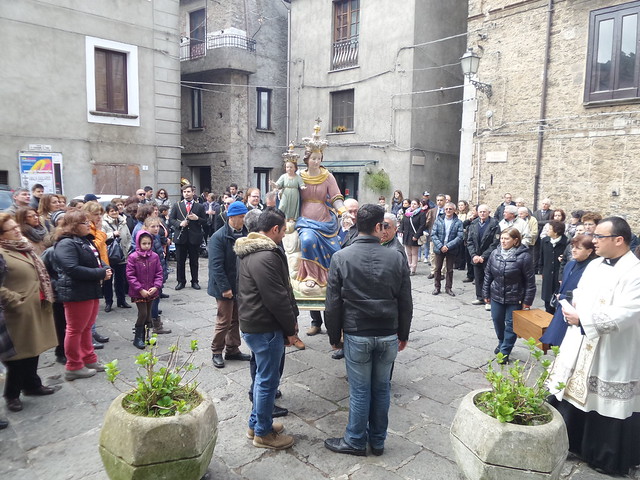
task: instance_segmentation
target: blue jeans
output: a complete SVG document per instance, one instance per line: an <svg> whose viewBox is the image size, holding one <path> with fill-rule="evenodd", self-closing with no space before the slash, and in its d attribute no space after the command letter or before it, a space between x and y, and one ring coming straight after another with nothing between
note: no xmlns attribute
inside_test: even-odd
<svg viewBox="0 0 640 480"><path fill-rule="evenodd" d="M494 328L499 341L499 346L500 352L505 355L509 355L511 352L516 341L517 337L513 330L513 320L512 315L514 311L522 307L518 304L504 304L491 300L491 314L494 325Z"/></svg>
<svg viewBox="0 0 640 480"><path fill-rule="evenodd" d="M378 337L368 337L351 335L344 333L344 353L350 393L349 408L349 417L344 436L345 442L355 449L365 449L368 440L372 448L383 448L387 433L388 419L388 412L390 404L390 373L398 351L398 340L397 335Z"/></svg>
<svg viewBox="0 0 640 480"><path fill-rule="evenodd" d="M280 364L284 349L284 338L282 330L265 333L242 333L244 340L255 356L256 364L256 370L253 393L253 405L248 424L250 428L254 430L256 436L262 437L271 433L273 420L272 415L275 402L275 397L280 379Z"/></svg>

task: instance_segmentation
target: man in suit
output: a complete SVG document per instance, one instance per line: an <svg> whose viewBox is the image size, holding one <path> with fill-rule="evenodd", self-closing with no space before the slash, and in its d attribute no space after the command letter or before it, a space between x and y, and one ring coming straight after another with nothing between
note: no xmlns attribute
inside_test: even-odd
<svg viewBox="0 0 640 480"><path fill-rule="evenodd" d="M546 198L541 201L541 209L537 210L534 214L534 216L538 223L538 237L536 242L533 246L533 263L536 269L536 273L539 273L538 263L540 254L540 236L546 224L553 220L553 210L549 207L551 207L551 199Z"/></svg>
<svg viewBox="0 0 640 480"><path fill-rule="evenodd" d="M491 253L498 245L500 231L498 221L494 218L490 218L490 208L485 204L480 204L477 210L479 217L472 221L468 229L466 245L473 263L476 294L477 299L472 302L473 305L485 305L482 293L482 289L484 281L484 271L485 265Z"/></svg>
<svg viewBox="0 0 640 480"><path fill-rule="evenodd" d="M203 239L203 227L206 223L207 216L203 205L194 200L194 189L190 184L182 187L183 199L173 206L170 214L169 221L175 232L174 243L176 248L177 274L177 284L174 290L180 290L186 286L186 260L188 255L191 275L191 287L197 290L201 289L198 279L198 270L199 248Z"/></svg>

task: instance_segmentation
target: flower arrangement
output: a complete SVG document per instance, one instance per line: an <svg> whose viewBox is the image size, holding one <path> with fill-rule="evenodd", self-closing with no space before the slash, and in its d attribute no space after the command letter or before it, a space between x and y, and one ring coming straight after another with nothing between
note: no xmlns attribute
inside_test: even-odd
<svg viewBox="0 0 640 480"><path fill-rule="evenodd" d="M334 130L335 130L336 133L342 133L347 131L347 127L343 125L338 125L340 126L336 126Z"/></svg>
<svg viewBox="0 0 640 480"><path fill-rule="evenodd" d="M485 376L493 388L476 396L475 404L480 410L503 423L511 423L521 425L538 425L547 423L552 419L552 414L546 406L546 402L549 392L545 384L550 375L549 370L553 362L549 359L543 357L544 353L536 347L536 339L530 338L526 343L529 349L529 357L524 364L517 360L509 367L503 363L498 370L492 365L495 360L499 364L504 361L504 355L500 353L490 362ZM559 352L559 346L550 347L555 358ZM561 383L558 388L565 388ZM541 369L538 373L533 373Z"/></svg>
<svg viewBox="0 0 640 480"><path fill-rule="evenodd" d="M136 356L135 364L142 368L142 372L136 378L135 384L121 380L132 388L124 398L122 406L130 413L141 416L154 417L161 417L182 414L190 411L201 403L202 398L197 391L198 384L195 379L200 371L190 362L198 348L197 340L190 340L190 352L184 361L179 361L179 339L176 344L169 347L169 354L166 366L156 368L159 358L156 353L157 349L157 335L154 334L148 341L150 349ZM118 368L118 359L105 364L107 379L113 384L121 372ZM190 379L186 380L185 375L196 371Z"/></svg>

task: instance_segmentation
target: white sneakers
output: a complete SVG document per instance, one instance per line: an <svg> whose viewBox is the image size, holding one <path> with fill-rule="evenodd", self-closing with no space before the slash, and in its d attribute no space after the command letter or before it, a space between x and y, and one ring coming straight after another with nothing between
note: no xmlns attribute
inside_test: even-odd
<svg viewBox="0 0 640 480"><path fill-rule="evenodd" d="M86 366L78 370L67 370L65 373L65 381L73 381L79 379L88 378L94 376L97 372L97 370L89 368Z"/></svg>

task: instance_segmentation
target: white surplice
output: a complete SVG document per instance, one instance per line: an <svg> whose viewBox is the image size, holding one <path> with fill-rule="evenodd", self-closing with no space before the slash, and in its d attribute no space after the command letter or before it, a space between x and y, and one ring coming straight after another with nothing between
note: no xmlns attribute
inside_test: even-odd
<svg viewBox="0 0 640 480"><path fill-rule="evenodd" d="M560 353L553 367L548 385L559 400L566 400L579 409L585 411L595 411L604 416L621 419L627 418L635 412L640 412L640 261L629 251L613 266L608 265L600 258L593 260L585 270L574 294L574 300L585 335L581 335L580 327L570 326L560 348ZM567 386L558 392L555 387L560 382L564 382Z"/></svg>

